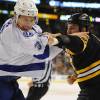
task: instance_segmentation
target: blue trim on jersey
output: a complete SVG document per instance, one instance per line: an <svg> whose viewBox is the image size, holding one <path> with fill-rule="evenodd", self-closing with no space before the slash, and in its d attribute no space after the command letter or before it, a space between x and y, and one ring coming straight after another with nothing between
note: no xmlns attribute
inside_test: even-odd
<svg viewBox="0 0 100 100"><path fill-rule="evenodd" d="M25 65L5 65L7 64L3 65L0 65L0 70L10 72L23 72L27 71L40 70L44 70L45 68L45 62L40 62L42 63L37 63Z"/></svg>
<svg viewBox="0 0 100 100"><path fill-rule="evenodd" d="M31 37L35 34L32 32L25 32L24 30L23 35L25 37Z"/></svg>
<svg viewBox="0 0 100 100"><path fill-rule="evenodd" d="M8 22L5 22L1 28L0 31L0 33L4 31L3 30L9 26L11 23L12 25L12 19L8 19Z"/></svg>
<svg viewBox="0 0 100 100"><path fill-rule="evenodd" d="M45 48L44 53L42 54L36 55L32 55L38 59L45 59L49 57L49 47L48 44Z"/></svg>

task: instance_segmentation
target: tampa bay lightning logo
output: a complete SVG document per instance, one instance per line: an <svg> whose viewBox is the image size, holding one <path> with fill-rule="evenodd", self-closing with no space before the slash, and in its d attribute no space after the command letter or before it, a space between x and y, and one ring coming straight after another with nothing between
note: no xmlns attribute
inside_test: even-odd
<svg viewBox="0 0 100 100"><path fill-rule="evenodd" d="M30 32L23 32L23 36L26 37L32 37L34 34Z"/></svg>
<svg viewBox="0 0 100 100"><path fill-rule="evenodd" d="M38 40L35 44L35 48L38 48L36 49L41 50L42 46L40 42Z"/></svg>

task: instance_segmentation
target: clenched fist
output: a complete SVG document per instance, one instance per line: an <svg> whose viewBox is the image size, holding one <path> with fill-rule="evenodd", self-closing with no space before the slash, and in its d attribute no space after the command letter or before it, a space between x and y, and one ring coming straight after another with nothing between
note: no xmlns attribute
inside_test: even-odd
<svg viewBox="0 0 100 100"><path fill-rule="evenodd" d="M48 35L48 44L50 45L54 45L58 44L58 40L54 37L52 35Z"/></svg>
<svg viewBox="0 0 100 100"><path fill-rule="evenodd" d="M77 75L69 75L67 78L67 82L70 84L72 84L76 81L77 77Z"/></svg>

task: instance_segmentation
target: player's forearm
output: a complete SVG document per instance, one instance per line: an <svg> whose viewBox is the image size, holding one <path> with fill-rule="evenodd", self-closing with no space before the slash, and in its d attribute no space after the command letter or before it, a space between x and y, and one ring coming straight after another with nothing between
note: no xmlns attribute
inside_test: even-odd
<svg viewBox="0 0 100 100"><path fill-rule="evenodd" d="M61 46L59 47L63 46L63 47L68 49L75 53L81 52L83 48L83 43L79 37L77 36L65 35L61 35L57 37L57 38L59 42L58 46Z"/></svg>

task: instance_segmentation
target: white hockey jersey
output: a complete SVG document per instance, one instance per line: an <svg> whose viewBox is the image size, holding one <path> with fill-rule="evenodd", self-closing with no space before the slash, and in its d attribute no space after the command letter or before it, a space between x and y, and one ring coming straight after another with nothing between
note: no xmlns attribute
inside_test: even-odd
<svg viewBox="0 0 100 100"><path fill-rule="evenodd" d="M48 37L42 34L42 30L41 29L38 25L34 25L32 29L33 30L31 30L27 32L23 31L16 26L14 18L12 18L6 21L1 29L0 34L0 76L10 75L11 76L28 76L33 77L33 80L36 81L42 80L45 81L49 76L51 70L51 66L50 62L56 55L62 51L62 50L58 48L53 46L49 46L47 45L48 41ZM47 72L49 72L48 75L47 74L46 76Z"/></svg>

